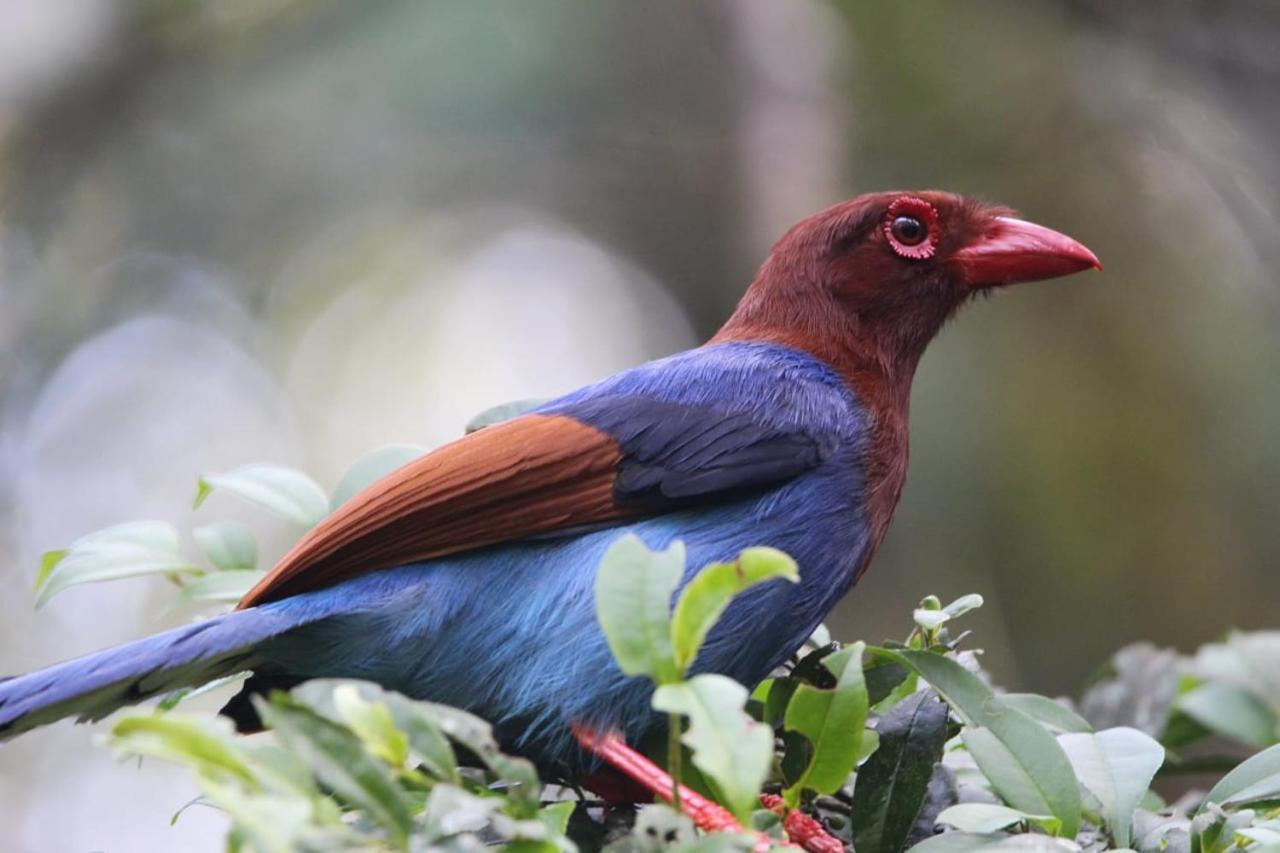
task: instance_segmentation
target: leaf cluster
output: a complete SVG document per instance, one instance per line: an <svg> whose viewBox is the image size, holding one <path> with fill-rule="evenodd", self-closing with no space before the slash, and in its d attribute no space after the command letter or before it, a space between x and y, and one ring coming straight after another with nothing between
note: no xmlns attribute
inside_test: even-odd
<svg viewBox="0 0 1280 853"><path fill-rule="evenodd" d="M999 691L952 629L982 598L971 594L946 605L929 595L916 607L905 641L840 646L821 627L795 658L751 691L724 676L698 672L698 655L735 597L763 584L798 582L797 564L778 550L752 547L730 562L690 568L679 541L654 551L632 535L612 545L597 571L597 617L621 672L653 681L653 708L668 717L667 767L674 778L721 802L747 827L786 843L779 814L761 806L761 794L777 794L785 809L803 810L860 853L1010 849L1215 853L1280 847L1280 632L1235 633L1187 657L1141 644L1118 652L1080 702ZM190 766L203 792L198 802L228 813L230 850L469 849L496 844L527 850L751 849L751 835L701 835L675 806L649 805L633 816L540 781L530 763L502 754L487 723L460 710L407 698L360 682L315 681L259 701L258 710L270 734L265 741L237 738L224 720L172 711L192 690L170 696L152 714L134 713L117 720L108 741L121 756L152 756ZM240 522L216 521L190 530L198 557L189 557L178 529L166 522L143 521L107 528L44 556L36 578L37 606L75 584L157 573L175 582L182 601L208 606L236 600L261 577L255 536ZM358 460L330 496L301 471L255 464L199 478L196 507L215 490L237 497L306 529L363 487L418 456L422 448L396 444ZM1151 789L1155 779L1218 773L1212 788L1166 803ZM486 412L469 427L478 429L523 410L526 403Z"/></svg>

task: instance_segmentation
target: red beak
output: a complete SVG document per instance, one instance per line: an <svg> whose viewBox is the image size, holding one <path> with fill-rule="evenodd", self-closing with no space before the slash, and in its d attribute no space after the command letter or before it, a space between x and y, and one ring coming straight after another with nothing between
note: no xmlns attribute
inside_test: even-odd
<svg viewBox="0 0 1280 853"><path fill-rule="evenodd" d="M953 255L949 263L969 287L978 288L1042 280L1071 274L1091 268L1101 270L1101 265L1096 256L1085 246L1061 233L1027 221L1002 216L995 218L992 227L982 236Z"/></svg>

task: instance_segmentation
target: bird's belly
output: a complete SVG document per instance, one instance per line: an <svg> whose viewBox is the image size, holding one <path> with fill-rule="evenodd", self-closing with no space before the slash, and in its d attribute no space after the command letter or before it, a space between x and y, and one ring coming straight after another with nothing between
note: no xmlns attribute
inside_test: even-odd
<svg viewBox="0 0 1280 853"><path fill-rule="evenodd" d="M624 728L630 738L640 737L656 718L649 707L650 684L619 673L597 625L594 609L594 572L607 547L624 532L633 532L652 548L663 548L678 538L687 546L689 574L711 562L731 560L747 546L770 545L793 555L800 567L800 584L772 581L737 598L708 639L694 669L724 673L750 685L764 677L803 642L848 587L867 541L865 521L841 471L819 469L777 490L729 504L678 512L569 538L528 541L375 573L270 606L332 607L335 615L277 639L261 650L274 666L301 677L332 676L370 679L407 694L469 709L494 722L512 745L546 766L571 770L577 755L564 724L569 719Z"/></svg>

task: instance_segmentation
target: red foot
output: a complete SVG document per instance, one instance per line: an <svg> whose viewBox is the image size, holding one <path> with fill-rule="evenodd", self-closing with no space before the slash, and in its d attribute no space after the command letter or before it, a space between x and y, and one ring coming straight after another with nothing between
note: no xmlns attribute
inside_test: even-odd
<svg viewBox="0 0 1280 853"><path fill-rule="evenodd" d="M783 827L789 839L810 853L843 853L844 845L840 840L828 834L820 822L797 809L788 811L782 798L775 794L763 794L760 799L764 807L784 817Z"/></svg>

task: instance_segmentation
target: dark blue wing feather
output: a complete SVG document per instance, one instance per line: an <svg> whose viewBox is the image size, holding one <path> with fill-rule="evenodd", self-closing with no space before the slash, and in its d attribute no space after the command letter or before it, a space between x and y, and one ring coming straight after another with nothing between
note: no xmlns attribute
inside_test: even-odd
<svg viewBox="0 0 1280 853"><path fill-rule="evenodd" d="M614 485L614 497L619 505L656 511L708 498L727 499L743 492L783 482L821 464L825 455L819 439L804 431L765 424L749 413L724 411L710 406L678 403L643 396L607 395L584 401L561 412L609 434L619 445L623 454Z"/></svg>

